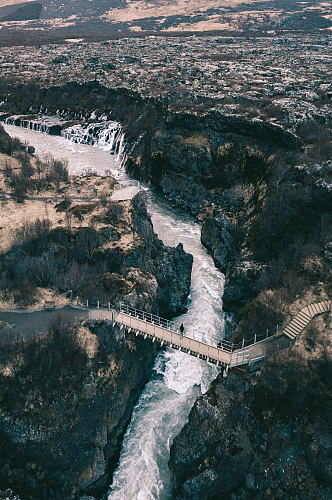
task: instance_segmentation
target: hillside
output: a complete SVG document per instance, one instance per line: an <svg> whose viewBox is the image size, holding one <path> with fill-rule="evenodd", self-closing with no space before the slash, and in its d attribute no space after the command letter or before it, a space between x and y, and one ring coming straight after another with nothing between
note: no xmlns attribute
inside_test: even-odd
<svg viewBox="0 0 332 500"><path fill-rule="evenodd" d="M46 300L54 301L60 311L43 311L49 318L47 329L38 332L29 321L36 314L28 314L23 337L15 324L0 320L0 499L12 497L9 487L24 500L78 498L85 493L103 494L107 488L118 459L122 436L130 419L132 411L152 368L156 346L133 335L125 337L124 332L108 323L88 321L88 315L70 315L71 309L62 307L76 298L93 302L100 300L115 306L124 299L130 305L170 317L181 310L190 288L192 256L185 253L181 244L176 248L166 247L155 235L142 197L139 193L131 200L117 202L109 200L109 195L118 185L113 177L69 177L66 164L53 158L41 162L35 155L34 149L10 137L0 126L0 306L2 311L10 309L40 310Z"/></svg>
<svg viewBox="0 0 332 500"><path fill-rule="evenodd" d="M134 199L121 202L110 201L109 195L118 183L111 177L69 177L66 165L51 158L45 163L30 155L17 140L12 140L0 127L0 198L1 202L0 257L1 307L5 309L30 306L44 299L52 290L53 300L62 300L69 290L82 300L103 300L114 304L125 297L127 301L144 304L146 298L155 293L155 308L164 316L172 315L179 310L188 293L190 281L191 258L181 248L173 249L164 246L155 236L141 195L137 195ZM182 275L181 281L175 282L177 272ZM142 229L146 220L148 226Z"/></svg>
<svg viewBox="0 0 332 500"><path fill-rule="evenodd" d="M81 38L88 40L95 40L115 38L126 36L139 37L147 35L172 33L176 35L187 33L205 33L218 32L241 35L264 34L270 35L275 31L281 32L314 31L330 30L332 25L330 2L292 0L288 2L282 0L250 1L238 0L208 0L203 3L197 0L187 2L183 0L165 0L157 2L152 0L135 1L131 0L93 0L95 1L84 0L64 2L60 0L40 0L40 2L28 2L3 0L0 4L0 22L2 26L0 41L3 45L28 44L34 45L41 42Z"/></svg>

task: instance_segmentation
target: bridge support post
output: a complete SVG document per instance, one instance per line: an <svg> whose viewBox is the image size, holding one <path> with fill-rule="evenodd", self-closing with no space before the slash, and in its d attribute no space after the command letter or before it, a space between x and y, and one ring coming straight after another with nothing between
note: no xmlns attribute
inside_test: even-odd
<svg viewBox="0 0 332 500"><path fill-rule="evenodd" d="M110 302L108 302L108 308L110 311Z"/></svg>
<svg viewBox="0 0 332 500"><path fill-rule="evenodd" d="M266 333L266 338L268 338L268 332L269 332L267 328Z"/></svg>
<svg viewBox="0 0 332 500"><path fill-rule="evenodd" d="M100 308L99 301L97 301L97 308L99 311Z"/></svg>
<svg viewBox="0 0 332 500"><path fill-rule="evenodd" d="M255 334L254 339L254 343L256 343L257 338L257 334Z"/></svg>
<svg viewBox="0 0 332 500"><path fill-rule="evenodd" d="M242 348L244 348L245 340L243 337L242 344Z"/></svg>
<svg viewBox="0 0 332 500"><path fill-rule="evenodd" d="M88 305L89 301L87 299L86 304L87 309L88 307Z"/></svg>

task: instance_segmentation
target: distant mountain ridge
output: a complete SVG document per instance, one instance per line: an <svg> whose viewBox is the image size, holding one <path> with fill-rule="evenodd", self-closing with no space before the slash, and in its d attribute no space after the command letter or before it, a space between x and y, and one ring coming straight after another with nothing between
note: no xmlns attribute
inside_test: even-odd
<svg viewBox="0 0 332 500"><path fill-rule="evenodd" d="M48 33L50 38L83 37L83 39L104 39L108 37L127 36L142 36L146 34L218 32L246 34L255 33L273 33L274 30L291 32L332 30L332 0L204 0L131 0L43 0L22 2L22 0L0 0L0 24L3 28L0 36L10 33L15 35L24 31L31 40L45 37Z"/></svg>
<svg viewBox="0 0 332 500"><path fill-rule="evenodd" d="M0 22L15 21L23 21L35 19L39 19L42 11L42 6L40 2L30 1L32 2L19 3L5 6L0 9Z"/></svg>

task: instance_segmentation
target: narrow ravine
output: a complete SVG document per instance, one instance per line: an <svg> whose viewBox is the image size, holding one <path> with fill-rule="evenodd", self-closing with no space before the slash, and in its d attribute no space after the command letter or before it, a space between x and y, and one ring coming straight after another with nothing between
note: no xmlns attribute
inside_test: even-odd
<svg viewBox="0 0 332 500"><path fill-rule="evenodd" d="M217 374L217 369L179 352L169 349L158 354L152 375L138 401L123 441L120 458L108 495L108 500L155 499L171 499L171 481L167 463L169 458L169 449L173 438L185 423L194 400L197 395L207 390L211 381ZM175 246L181 242L185 250L194 256L191 293L188 299L188 312L174 320L175 327L184 322L186 335L216 344L223 334L222 298L224 277L215 267L212 259L200 243L200 225L190 216L184 212L173 208L161 197L146 187L141 187L146 190L148 210L151 216L155 231L167 246ZM119 166L119 162L103 148L74 143L66 139L6 125L7 132L34 146L38 155L43 156L50 153L57 158L63 158L68 161L70 172L80 169L96 168L100 174L108 170L124 184L138 183L130 179Z"/></svg>

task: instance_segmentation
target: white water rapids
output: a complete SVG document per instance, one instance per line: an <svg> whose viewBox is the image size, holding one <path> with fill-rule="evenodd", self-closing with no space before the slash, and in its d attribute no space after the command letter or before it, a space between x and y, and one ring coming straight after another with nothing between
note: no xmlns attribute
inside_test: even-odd
<svg viewBox="0 0 332 500"><path fill-rule="evenodd" d="M108 500L127 500L170 499L172 495L169 469L167 464L169 457L169 449L173 439L187 421L189 412L196 397L207 390L210 383L217 373L217 369L203 362L178 351L167 349L157 355L151 378L145 387L134 409L131 421L124 436L119 463L114 475L108 495ZM155 231L167 246L175 246L181 241L185 250L194 256L191 292L188 301L188 312L174 321L174 326L178 327L183 322L185 329L185 334L216 345L223 335L222 297L224 282L224 277L215 267L212 259L200 243L200 226L186 213L172 208L159 196L145 188L148 196L148 210L153 222ZM97 168L98 174L108 169L123 185L138 184L126 175L124 171L119 169L114 157L100 147L73 143L62 137L46 135L6 124L5 128L11 136L16 136L34 146L39 157L51 153L54 157L67 159L71 173L80 169Z"/></svg>

